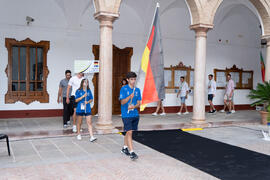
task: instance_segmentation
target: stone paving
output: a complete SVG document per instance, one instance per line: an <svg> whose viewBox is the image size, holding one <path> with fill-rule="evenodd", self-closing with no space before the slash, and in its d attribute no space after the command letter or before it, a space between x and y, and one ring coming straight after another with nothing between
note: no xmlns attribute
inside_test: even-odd
<svg viewBox="0 0 270 180"><path fill-rule="evenodd" d="M204 130L200 131L194 131L190 133L192 133L206 138L215 140L223 142L232 145L240 147L268 155L270 155L270 141L267 141L263 140L263 136L261 132L261 130L268 131L268 127L263 125L242 125L240 126L232 126L216 128L208 128Z"/></svg>
<svg viewBox="0 0 270 180"><path fill-rule="evenodd" d="M112 135L98 135L98 141L90 144L88 136L83 136L83 140L79 141L72 137L50 138L29 140L11 141L11 147L12 157L7 156L7 150L4 142L0 142L0 179L87 179L102 179L106 180L123 179L131 180L148 179L191 179L216 179L216 178L190 166L135 142L135 147L136 151L139 155L138 161L132 161L120 152L123 141L123 137L118 134Z"/></svg>
<svg viewBox="0 0 270 180"><path fill-rule="evenodd" d="M135 142L135 148L140 157L137 161L132 161L127 157L120 153L120 149L123 142L123 136L116 134L109 135L97 135L98 141L90 144L88 136L83 136L83 140L79 141L74 137L48 138L25 140L11 141L11 150L12 156L8 157L5 142L0 142L0 179L92 179L102 179L106 180L119 179L145 180L152 179L193 180L216 179L216 178L177 160L153 150L150 148ZM270 142L262 140L261 129L267 129L267 127L259 125L246 125L242 126L225 127L211 128L207 128L201 131L197 131L189 132L197 135L262 153L270 156Z"/></svg>
<svg viewBox="0 0 270 180"><path fill-rule="evenodd" d="M74 135L70 136L33 138L23 139L11 139L11 156L8 155L5 141L0 140L0 180L9 179L68 179L115 180L113 179L122 180L145 180L160 180L180 180L211 180L216 178L182 162L160 153L150 148L139 143L135 142L135 149L139 156L138 161L132 161L127 157L119 153L123 143L123 136L119 134L109 134L107 135L96 135L98 139L95 143L89 142L89 136L84 135L82 140L78 141ZM249 111L242 111L232 115L227 115L220 113L211 116L207 115L209 121L230 121L235 118L235 121L242 121L245 119L258 120L258 123L253 124L249 123L235 126L231 126L211 128L206 128L201 131L197 131L189 132L197 135L222 142L270 155L270 142L262 140L261 129L267 130L267 127L259 124L259 116L257 112ZM34 119L22 119L0 120L1 133L4 132L10 133L14 131L36 131L45 130L50 131L62 129L62 122L61 118L36 118ZM179 121L190 121L190 115L182 118L172 114L165 117L153 117L149 115L142 115L140 127L146 124L174 124ZM114 125L120 125L120 117L114 115Z"/></svg>
<svg viewBox="0 0 270 180"><path fill-rule="evenodd" d="M20 139L24 136L32 138L35 137L41 138L42 137L50 137L72 135L71 126L70 128L63 130L62 117L54 117L52 118L36 118L14 119L0 119L0 133L5 133L9 135L12 139ZM175 114L168 114L165 116L157 116L157 117L150 115L141 115L139 126L140 131L141 130L170 129L189 127L191 123L192 113L191 114L179 116ZM206 114L207 122L209 123L209 127L237 124L260 124L260 114L256 111L238 111L234 114L227 115L224 113ZM122 128L122 121L120 116L113 116L113 125L121 130ZM82 127L84 130L84 134L88 132L87 127L85 120L84 119ZM97 121L97 117L93 115L93 122L94 126Z"/></svg>

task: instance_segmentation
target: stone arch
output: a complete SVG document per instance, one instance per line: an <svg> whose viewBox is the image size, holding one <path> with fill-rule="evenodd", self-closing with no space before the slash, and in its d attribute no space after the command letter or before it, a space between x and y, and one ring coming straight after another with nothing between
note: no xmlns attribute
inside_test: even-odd
<svg viewBox="0 0 270 180"><path fill-rule="evenodd" d="M186 0L186 3L189 10L191 20L191 24L198 24L200 20L199 10L195 1L196 0Z"/></svg>
<svg viewBox="0 0 270 180"><path fill-rule="evenodd" d="M189 9L191 17L191 25L202 24L213 25L213 23L216 13L217 10L220 6L223 1L224 0L210 0L206 1L200 0L186 0L187 5ZM261 22L262 28L262 35L265 36L270 36L270 0L249 0L251 3L256 9L258 13L258 16Z"/></svg>
<svg viewBox="0 0 270 180"><path fill-rule="evenodd" d="M253 6L256 10L256 15L260 21L260 23L262 27L262 36L270 36L270 0L249 0L249 1ZM210 17L214 19L216 15L216 10L215 13ZM221 4L221 3L216 7L218 8ZM219 1L217 0L210 0L213 1Z"/></svg>
<svg viewBox="0 0 270 180"><path fill-rule="evenodd" d="M215 15L219 7L223 1L224 0L210 0L209 3L209 5L208 5L211 9L211 11L209 11L210 13L209 15L210 21L213 25Z"/></svg>
<svg viewBox="0 0 270 180"><path fill-rule="evenodd" d="M262 29L262 36L270 36L270 0L250 0L250 2L254 5L257 10L259 17L261 21Z"/></svg>
<svg viewBox="0 0 270 180"><path fill-rule="evenodd" d="M258 21L260 25L262 24L259 16L256 9L252 4L248 2L246 3L242 3L238 1L234 1L236 2L232 2L228 3L224 2L220 5L218 10L215 15L214 20L214 24L218 26L226 19L229 17L227 16L232 16L232 14L236 13L236 12L241 14L241 9L244 9L250 12L255 16Z"/></svg>
<svg viewBox="0 0 270 180"><path fill-rule="evenodd" d="M215 14L218 8L222 2L224 0L211 0L207 1L197 0L186 0L187 5L190 11L191 17L191 25L202 24L209 25L213 25L214 17Z"/></svg>

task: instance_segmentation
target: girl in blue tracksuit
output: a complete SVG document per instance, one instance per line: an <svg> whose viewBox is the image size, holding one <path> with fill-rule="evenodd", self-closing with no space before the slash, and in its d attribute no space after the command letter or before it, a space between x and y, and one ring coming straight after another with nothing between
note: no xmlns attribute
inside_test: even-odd
<svg viewBox="0 0 270 180"><path fill-rule="evenodd" d="M77 122L77 130L78 136L77 134L77 139L80 140L82 139L81 136L80 132L82 121L83 116L87 117L86 118L87 123L89 132L90 134L90 142L92 142L96 140L97 138L94 137L93 134L91 116L91 102L93 101L93 97L91 91L89 87L89 83L87 79L83 79L81 82L80 88L76 91L75 96L75 100L77 103L76 113L78 121Z"/></svg>

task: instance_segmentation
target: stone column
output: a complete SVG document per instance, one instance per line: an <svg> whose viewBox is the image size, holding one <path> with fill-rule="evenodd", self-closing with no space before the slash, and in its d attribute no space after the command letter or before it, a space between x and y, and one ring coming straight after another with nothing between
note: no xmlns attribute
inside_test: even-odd
<svg viewBox="0 0 270 180"><path fill-rule="evenodd" d="M206 88L205 83L206 85L206 73L205 75L206 69L206 47L207 31L209 30L209 26L208 26L195 25L190 27L195 31L196 35L196 45L195 58L194 79L194 87L193 112L192 123L199 124L206 124L205 119L205 99L206 93L205 95Z"/></svg>
<svg viewBox="0 0 270 180"><path fill-rule="evenodd" d="M111 133L118 131L113 127L112 122L112 38L113 22L118 16L117 14L115 15L103 13L99 13L95 14L95 18L99 21L100 25L100 39L99 58L100 62L99 79L98 94L99 92L98 103L98 121L96 125L96 129L98 134Z"/></svg>
<svg viewBox="0 0 270 180"><path fill-rule="evenodd" d="M270 37L268 37L267 40L266 54L265 67L265 81L268 81L269 83L270 79Z"/></svg>

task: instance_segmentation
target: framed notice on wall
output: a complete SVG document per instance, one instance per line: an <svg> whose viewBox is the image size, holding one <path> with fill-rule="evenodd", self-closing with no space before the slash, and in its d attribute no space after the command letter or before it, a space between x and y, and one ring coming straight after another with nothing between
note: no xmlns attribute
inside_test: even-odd
<svg viewBox="0 0 270 180"><path fill-rule="evenodd" d="M194 73L194 69L192 69L190 65L189 67L183 65L182 63L178 63L180 64L176 66L165 67L164 69L164 73L165 85L166 89L178 89L179 87L180 81L180 77L183 76L184 76L186 81L191 89L192 87L193 89L194 79L193 81Z"/></svg>
<svg viewBox="0 0 270 180"><path fill-rule="evenodd" d="M222 89L226 88L226 83L227 83L226 79L228 74L231 74L231 77L235 84L235 88L238 89L253 89L253 71L248 71L241 69L237 68L236 65L233 65L232 68L220 69L214 69L214 73L216 84L217 82L217 87L218 89Z"/></svg>
<svg viewBox="0 0 270 180"><path fill-rule="evenodd" d="M217 86L218 87L225 88L226 84L226 72L224 71L217 71L215 74L215 79Z"/></svg>
<svg viewBox="0 0 270 180"><path fill-rule="evenodd" d="M175 87L179 87L180 83L180 77L182 76L187 77L187 71L185 70L179 70L175 69L174 72L174 85Z"/></svg>
<svg viewBox="0 0 270 180"><path fill-rule="evenodd" d="M169 69L164 69L164 75L165 83L165 87L169 87L172 86L172 71Z"/></svg>
<svg viewBox="0 0 270 180"><path fill-rule="evenodd" d="M242 86L243 88L252 89L253 85L253 72L251 71L243 71L242 74Z"/></svg>

